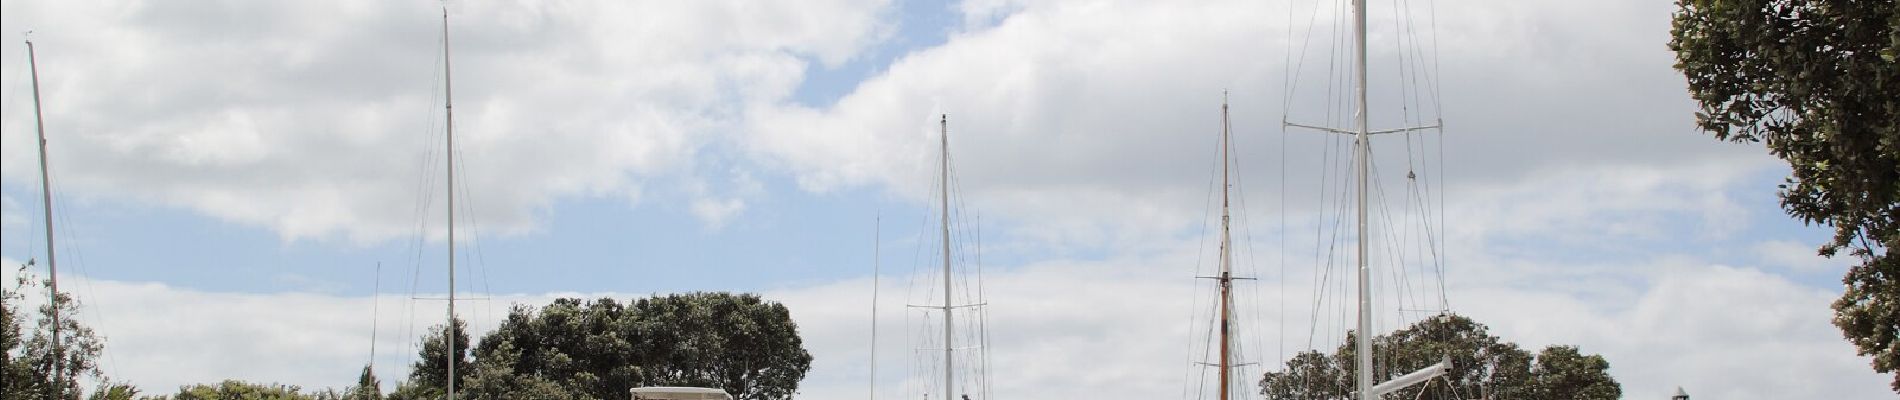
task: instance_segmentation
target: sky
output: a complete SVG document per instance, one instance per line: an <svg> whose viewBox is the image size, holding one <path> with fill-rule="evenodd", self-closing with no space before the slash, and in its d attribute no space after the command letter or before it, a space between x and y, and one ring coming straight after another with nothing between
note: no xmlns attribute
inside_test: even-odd
<svg viewBox="0 0 1900 400"><path fill-rule="evenodd" d="M462 315L486 331L514 304L537 305L568 296L624 298L691 291L751 291L788 305L815 360L798 398L915 397L918 314L904 306L931 296L918 279L930 264L940 118L947 118L961 226L980 241L993 394L1000 398L1172 398L1192 395L1197 318L1206 315L1212 191L1222 101L1232 108L1241 271L1259 279L1243 290L1247 355L1270 367L1294 351L1337 344L1339 292L1326 290L1330 270L1318 231L1337 217L1341 139L1277 123L1337 123L1335 1L961 1L816 0L800 2L448 2L457 168L457 235ZM80 318L107 338L103 371L153 392L230 378L322 388L347 386L368 361L392 384L409 368L421 330L440 321L446 256L441 2L62 2L0 2L0 79L0 257L10 267L45 254L25 30L37 46L63 287L85 303ZM1885 398L1891 376L1874 373L1828 321L1848 261L1814 255L1829 232L1785 217L1773 194L1787 169L1758 145L1719 142L1693 129L1694 108L1667 49L1670 3L1633 1L1486 1L1373 3L1369 40L1375 127L1443 119L1443 130L1374 139L1382 209L1403 216L1404 169L1417 155L1439 218L1432 246L1442 263L1444 303L1530 350L1563 343L1607 358L1628 399L1665 398L1679 386L1699 398ZM1380 295L1382 304L1405 305L1407 294ZM1393 330L1406 320L1401 311L1378 326Z"/></svg>

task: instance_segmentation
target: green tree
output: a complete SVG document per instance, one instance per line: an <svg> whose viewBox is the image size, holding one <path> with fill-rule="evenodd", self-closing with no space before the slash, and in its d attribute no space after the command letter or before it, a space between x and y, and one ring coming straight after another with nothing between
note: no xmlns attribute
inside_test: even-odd
<svg viewBox="0 0 1900 400"><path fill-rule="evenodd" d="M13 287L0 294L0 309L6 313L0 320L0 344L5 346L5 356L0 361L0 398L44 398L55 393L64 393L64 398L82 398L84 393L80 385L81 377L102 381L107 380L98 368L97 360L103 348L103 341L89 328L70 316L78 315L81 306L70 294L63 292L52 293L51 303L38 306L39 319L31 332L22 332L24 322L19 307L24 301L23 293L34 287L50 287L50 282L37 280L26 271L31 262L21 266ZM52 314L56 308L61 315L69 316L59 320L58 347L53 346ZM54 368L56 359L61 361L57 373Z"/></svg>
<svg viewBox="0 0 1900 400"><path fill-rule="evenodd" d="M495 331L486 336L476 350L477 359L506 368L518 375L559 377L558 384L569 390L598 398L614 398L624 396L629 388L639 386L642 381L641 366L649 363L648 352L636 348L635 343L643 339L639 334L628 329L636 319L617 301L605 298L586 302L576 299L558 299L536 313L534 308L515 306L509 316Z"/></svg>
<svg viewBox="0 0 1900 400"><path fill-rule="evenodd" d="M1530 387L1534 398L1553 399L1615 399L1620 397L1620 387L1607 371L1610 365L1601 355L1584 355L1575 346L1549 346L1537 355L1536 364L1532 367Z"/></svg>
<svg viewBox="0 0 1900 400"><path fill-rule="evenodd" d="M86 399L93 400L135 400L140 390L128 383L122 382L102 382L99 388L89 395Z"/></svg>
<svg viewBox="0 0 1900 400"><path fill-rule="evenodd" d="M610 299L591 300L559 299L538 311L517 305L497 330L484 337L475 354L480 363L507 368L515 376L548 377L548 381L568 392L595 398L620 398L637 386L697 386L723 388L740 399L789 399L808 370L811 359L785 306L750 294L692 293L653 297L626 304Z"/></svg>
<svg viewBox="0 0 1900 400"><path fill-rule="evenodd" d="M1317 351L1304 351L1296 354L1288 360L1284 371L1266 373L1261 383L1261 393L1270 399L1349 399L1354 389L1354 383L1348 369L1352 361L1348 359L1341 359L1336 355L1323 354ZM1347 351L1342 349L1340 355Z"/></svg>
<svg viewBox="0 0 1900 400"><path fill-rule="evenodd" d="M23 318L20 308L25 299L21 291L29 281L26 277L26 266L22 265L18 270L19 282L10 289L0 283L0 397L12 399L38 398L36 388L31 383L35 380L29 359L24 358L26 336L22 332Z"/></svg>
<svg viewBox="0 0 1900 400"><path fill-rule="evenodd" d="M446 394L448 357L449 353L443 340L445 334L453 334L455 338L454 348L457 389L459 394L461 388L459 384L467 380L471 370L471 364L468 357L469 341L465 321L459 318L455 318L446 326L440 325L433 327L423 339L417 360L413 363L408 382L416 393L424 398L440 397Z"/></svg>
<svg viewBox="0 0 1900 400"><path fill-rule="evenodd" d="M317 400L317 396L300 393L302 388L292 385L251 383L238 380L225 380L215 385L205 384L190 385L181 387L178 393L169 397L164 396L150 397L151 400Z"/></svg>
<svg viewBox="0 0 1900 400"><path fill-rule="evenodd" d="M441 390L436 388L434 392L408 381L403 381L398 383L391 393L385 398L389 400L439 400L442 396Z"/></svg>
<svg viewBox="0 0 1900 400"><path fill-rule="evenodd" d="M1487 398L1590 399L1619 399L1621 386L1607 374L1608 363L1601 356L1580 354L1574 347L1552 346L1535 356L1488 333L1488 328L1463 316L1443 315L1421 321L1389 335L1374 338L1373 349L1380 363L1374 371L1375 381L1383 382L1402 374L1421 369L1449 358L1452 363L1451 372L1428 383L1412 386L1387 395L1390 399L1462 399ZM1349 333L1344 345L1331 354L1309 351L1296 354L1281 371L1265 373L1261 383L1261 393L1269 399L1350 399L1354 391L1355 356L1354 333Z"/></svg>
<svg viewBox="0 0 1900 400"><path fill-rule="evenodd" d="M639 347L648 352L645 358L660 361L646 366L643 375L651 385L687 385L723 388L738 399L785 399L795 393L799 382L808 371L812 358L806 350L786 307L776 302L767 302L752 294L708 293L688 293L641 299L632 306L637 319L632 332L645 339Z"/></svg>
<svg viewBox="0 0 1900 400"><path fill-rule="evenodd" d="M516 374L512 367L521 358L521 351L508 341L504 340L495 345L490 352L475 363L475 369L464 391L470 398L497 400L561 400L590 397L573 392L563 385L541 374ZM617 398L624 397L624 393L619 396L594 398Z"/></svg>
<svg viewBox="0 0 1900 400"><path fill-rule="evenodd" d="M1831 258L1844 250L1859 261L1844 275L1845 293L1833 304L1834 322L1862 356L1871 356L1874 370L1888 373L1900 368L1900 269L1900 258L1890 252L1900 244L1900 94L1900 7L1892 0L1678 0L1669 48L1677 54L1676 68L1686 76L1690 94L1701 106L1696 115L1700 129L1720 140L1765 144L1770 153L1786 161L1792 170L1777 193L1784 212L1807 223L1832 226L1834 237L1817 252ZM1900 373L1891 384L1900 393Z"/></svg>
<svg viewBox="0 0 1900 400"><path fill-rule="evenodd" d="M343 397L349 400L383 400L383 395L381 389L381 383L374 373L371 365L366 365L363 369L356 384L346 389L343 394Z"/></svg>

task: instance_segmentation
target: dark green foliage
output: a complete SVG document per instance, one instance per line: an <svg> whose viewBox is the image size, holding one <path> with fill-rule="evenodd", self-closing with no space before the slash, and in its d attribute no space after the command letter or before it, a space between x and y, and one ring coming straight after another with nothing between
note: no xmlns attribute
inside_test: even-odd
<svg viewBox="0 0 1900 400"><path fill-rule="evenodd" d="M476 363L475 370L462 393L474 399L513 400L561 400L587 397L573 391L543 374L519 374L512 370L512 366L518 363L521 358L521 351L514 346L512 342L503 340L496 345ZM603 398L620 398L626 395L616 396Z"/></svg>
<svg viewBox="0 0 1900 400"><path fill-rule="evenodd" d="M468 357L469 339L466 329L466 321L455 317L448 326L434 326L424 338L417 359L412 366L412 370L407 383L413 385L412 389L425 398L439 397L446 393L448 356L443 335L452 332L455 338L454 348L456 380L458 384L467 380L471 370L471 364Z"/></svg>
<svg viewBox="0 0 1900 400"><path fill-rule="evenodd" d="M269 384L257 384L234 380L226 380L216 385L199 384L181 387L178 393L169 397L159 396L147 398L154 400L318 400L319 396L301 393L301 388L293 385Z"/></svg>
<svg viewBox="0 0 1900 400"><path fill-rule="evenodd" d="M1452 370L1443 377L1424 384L1412 386L1387 395L1391 399L1465 399L1488 398L1583 399L1620 399L1620 385L1607 373L1608 363L1601 356L1580 354L1573 346L1551 346L1535 357L1517 346L1490 335L1486 327L1462 316L1446 315L1422 321L1391 335L1373 338L1373 347L1378 363L1375 367L1375 383L1421 369L1450 357ZM1312 351L1296 354L1281 372L1266 372L1261 382L1261 393L1269 399L1350 399L1354 390L1354 336L1349 333L1346 343L1330 355Z"/></svg>
<svg viewBox="0 0 1900 400"><path fill-rule="evenodd" d="M20 290L27 284L24 265L20 269L20 282L11 288L5 288L0 283L0 289L6 289L0 296L0 397L11 398L34 398L43 397L36 394L31 383L35 381L30 359L23 358L25 354L24 346L26 337L21 330L24 318L21 314L20 305L25 299Z"/></svg>
<svg viewBox="0 0 1900 400"><path fill-rule="evenodd" d="M1900 61L1900 3L1890 0L1679 0L1669 48L1677 53L1677 68L1686 76L1690 93L1702 108L1697 114L1699 128L1722 140L1765 144L1770 152L1788 163L1792 172L1778 192L1784 212L1807 223L1834 227L1834 237L1817 252L1832 257L1844 250L1860 261L1844 275L1845 292L1833 305L1836 324L1861 355L1871 356L1875 371L1893 372L1900 368L1900 261L1889 251L1900 244ZM1891 386L1900 393L1900 373Z"/></svg>
<svg viewBox="0 0 1900 400"><path fill-rule="evenodd" d="M1583 355L1575 346L1549 346L1538 354L1530 376L1531 398L1554 399L1615 399L1620 397L1620 385L1606 372L1610 365L1601 355Z"/></svg>
<svg viewBox="0 0 1900 400"><path fill-rule="evenodd" d="M0 357L0 398L45 398L55 393L64 393L67 398L84 398L80 378L90 378L104 382L106 377L98 370L97 360L103 348L103 341L90 329L71 317L78 314L81 305L67 293L61 292L52 295L52 303L40 306L38 310L39 318L31 331L23 331L25 319L20 310L24 291L36 285L50 286L48 282L35 280L22 265L16 282L0 296L0 308L4 313L0 320L0 346L4 346L4 357ZM60 320L59 345L57 349L53 347L51 314L56 307L64 317ZM55 375L54 362L56 358L63 359L62 367Z"/></svg>
<svg viewBox="0 0 1900 400"><path fill-rule="evenodd" d="M440 389L436 389L432 392L426 389L407 381L403 381L398 383L392 392L387 395L386 399L391 400L437 400L443 397Z"/></svg>
<svg viewBox="0 0 1900 400"><path fill-rule="evenodd" d="M610 298L588 301L561 299L537 311L517 306L497 330L485 337L475 352L480 364L510 373L522 390L537 393L573 393L592 398L623 398L630 388L642 386L697 386L723 388L739 399L789 399L809 368L811 357L805 350L787 309L781 304L764 301L754 294L693 293L649 298L624 305ZM496 380L503 388L512 383Z"/></svg>
<svg viewBox="0 0 1900 400"><path fill-rule="evenodd" d="M88 396L87 399L92 400L135 400L140 390L128 383L119 382L121 383L102 383L101 386Z"/></svg>
<svg viewBox="0 0 1900 400"><path fill-rule="evenodd" d="M380 380L375 376L372 366L366 365L360 375L357 384L344 391L343 396L346 400L383 400Z"/></svg>

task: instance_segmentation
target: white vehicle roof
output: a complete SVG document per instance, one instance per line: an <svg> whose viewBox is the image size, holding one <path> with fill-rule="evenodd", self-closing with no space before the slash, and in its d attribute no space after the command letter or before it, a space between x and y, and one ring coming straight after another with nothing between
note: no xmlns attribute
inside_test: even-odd
<svg viewBox="0 0 1900 400"><path fill-rule="evenodd" d="M731 400L731 396L721 389L688 387L644 387L630 389L633 400Z"/></svg>

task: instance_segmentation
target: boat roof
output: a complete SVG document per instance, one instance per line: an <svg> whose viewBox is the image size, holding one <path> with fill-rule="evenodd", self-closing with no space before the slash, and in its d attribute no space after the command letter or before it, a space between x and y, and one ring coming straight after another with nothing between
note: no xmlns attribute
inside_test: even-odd
<svg viewBox="0 0 1900 400"><path fill-rule="evenodd" d="M720 389L692 387L642 387L629 389L631 393L667 393L690 394L728 394Z"/></svg>

